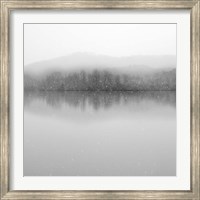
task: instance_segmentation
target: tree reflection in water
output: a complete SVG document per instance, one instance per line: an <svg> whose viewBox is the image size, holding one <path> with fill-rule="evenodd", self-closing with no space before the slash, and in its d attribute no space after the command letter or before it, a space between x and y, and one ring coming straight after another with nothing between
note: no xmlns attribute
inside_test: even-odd
<svg viewBox="0 0 200 200"><path fill-rule="evenodd" d="M24 103L25 107L30 105L32 101L38 100L43 101L48 105L55 108L59 109L64 103L71 107L77 108L81 108L83 111L88 108L91 108L96 111L103 109L105 110L115 105L124 104L128 104L133 103L138 104L148 99L148 101L152 101L155 103L167 105L175 107L176 105L176 91L148 91L132 92L134 91L127 92L123 92L115 91L117 92L100 91L96 92L80 91L50 91L46 92L42 91L43 92L35 91L24 91Z"/></svg>

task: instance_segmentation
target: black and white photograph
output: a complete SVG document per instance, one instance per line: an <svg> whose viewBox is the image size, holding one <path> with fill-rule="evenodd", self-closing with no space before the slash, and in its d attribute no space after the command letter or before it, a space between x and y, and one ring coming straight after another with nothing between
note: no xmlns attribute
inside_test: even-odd
<svg viewBox="0 0 200 200"><path fill-rule="evenodd" d="M175 23L137 23L41 23L25 23L23 28L24 66L24 95L23 172L23 176L164 176L176 176L176 147L176 70L177 62L176 47L177 43Z"/></svg>

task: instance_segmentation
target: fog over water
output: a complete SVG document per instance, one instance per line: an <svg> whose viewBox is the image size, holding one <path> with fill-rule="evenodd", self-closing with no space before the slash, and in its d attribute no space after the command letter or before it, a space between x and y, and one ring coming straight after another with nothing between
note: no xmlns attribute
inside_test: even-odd
<svg viewBox="0 0 200 200"><path fill-rule="evenodd" d="M176 24L146 24L118 23L77 24L24 24L24 159L24 176L176 176L176 65L177 61L176 52ZM87 11L89 16L93 17L99 13Z"/></svg>
<svg viewBox="0 0 200 200"><path fill-rule="evenodd" d="M176 99L175 92L171 91L127 92L59 92L35 92L25 92L24 102L24 176L172 176L176 175Z"/></svg>

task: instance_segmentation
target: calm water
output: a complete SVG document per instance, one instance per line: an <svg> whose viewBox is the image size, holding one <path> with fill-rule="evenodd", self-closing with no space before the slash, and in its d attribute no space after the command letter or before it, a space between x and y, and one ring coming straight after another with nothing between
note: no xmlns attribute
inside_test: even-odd
<svg viewBox="0 0 200 200"><path fill-rule="evenodd" d="M24 175L27 176L172 176L176 175L176 97L175 92L25 92L24 101Z"/></svg>

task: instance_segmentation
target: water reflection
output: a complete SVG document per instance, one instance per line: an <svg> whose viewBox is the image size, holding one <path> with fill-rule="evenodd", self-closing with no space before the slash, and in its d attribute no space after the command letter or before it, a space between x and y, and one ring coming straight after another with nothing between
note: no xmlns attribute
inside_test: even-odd
<svg viewBox="0 0 200 200"><path fill-rule="evenodd" d="M139 92L26 92L24 94L24 176L176 176L176 93L171 91Z"/></svg>
<svg viewBox="0 0 200 200"><path fill-rule="evenodd" d="M29 106L32 102L36 100L40 100L44 102L48 105L57 109L61 108L64 103L71 107L78 107L84 111L87 107L91 107L97 111L100 109L108 109L114 105L123 104L128 104L134 102L135 104L140 103L140 104L148 99L148 101L153 101L154 103L161 104L169 105L175 107L176 105L176 98L175 91L154 91L148 92L150 91L142 92L103 92L105 91L97 92L76 91L58 92L54 91L48 92L36 92L26 91L24 94L24 105Z"/></svg>

